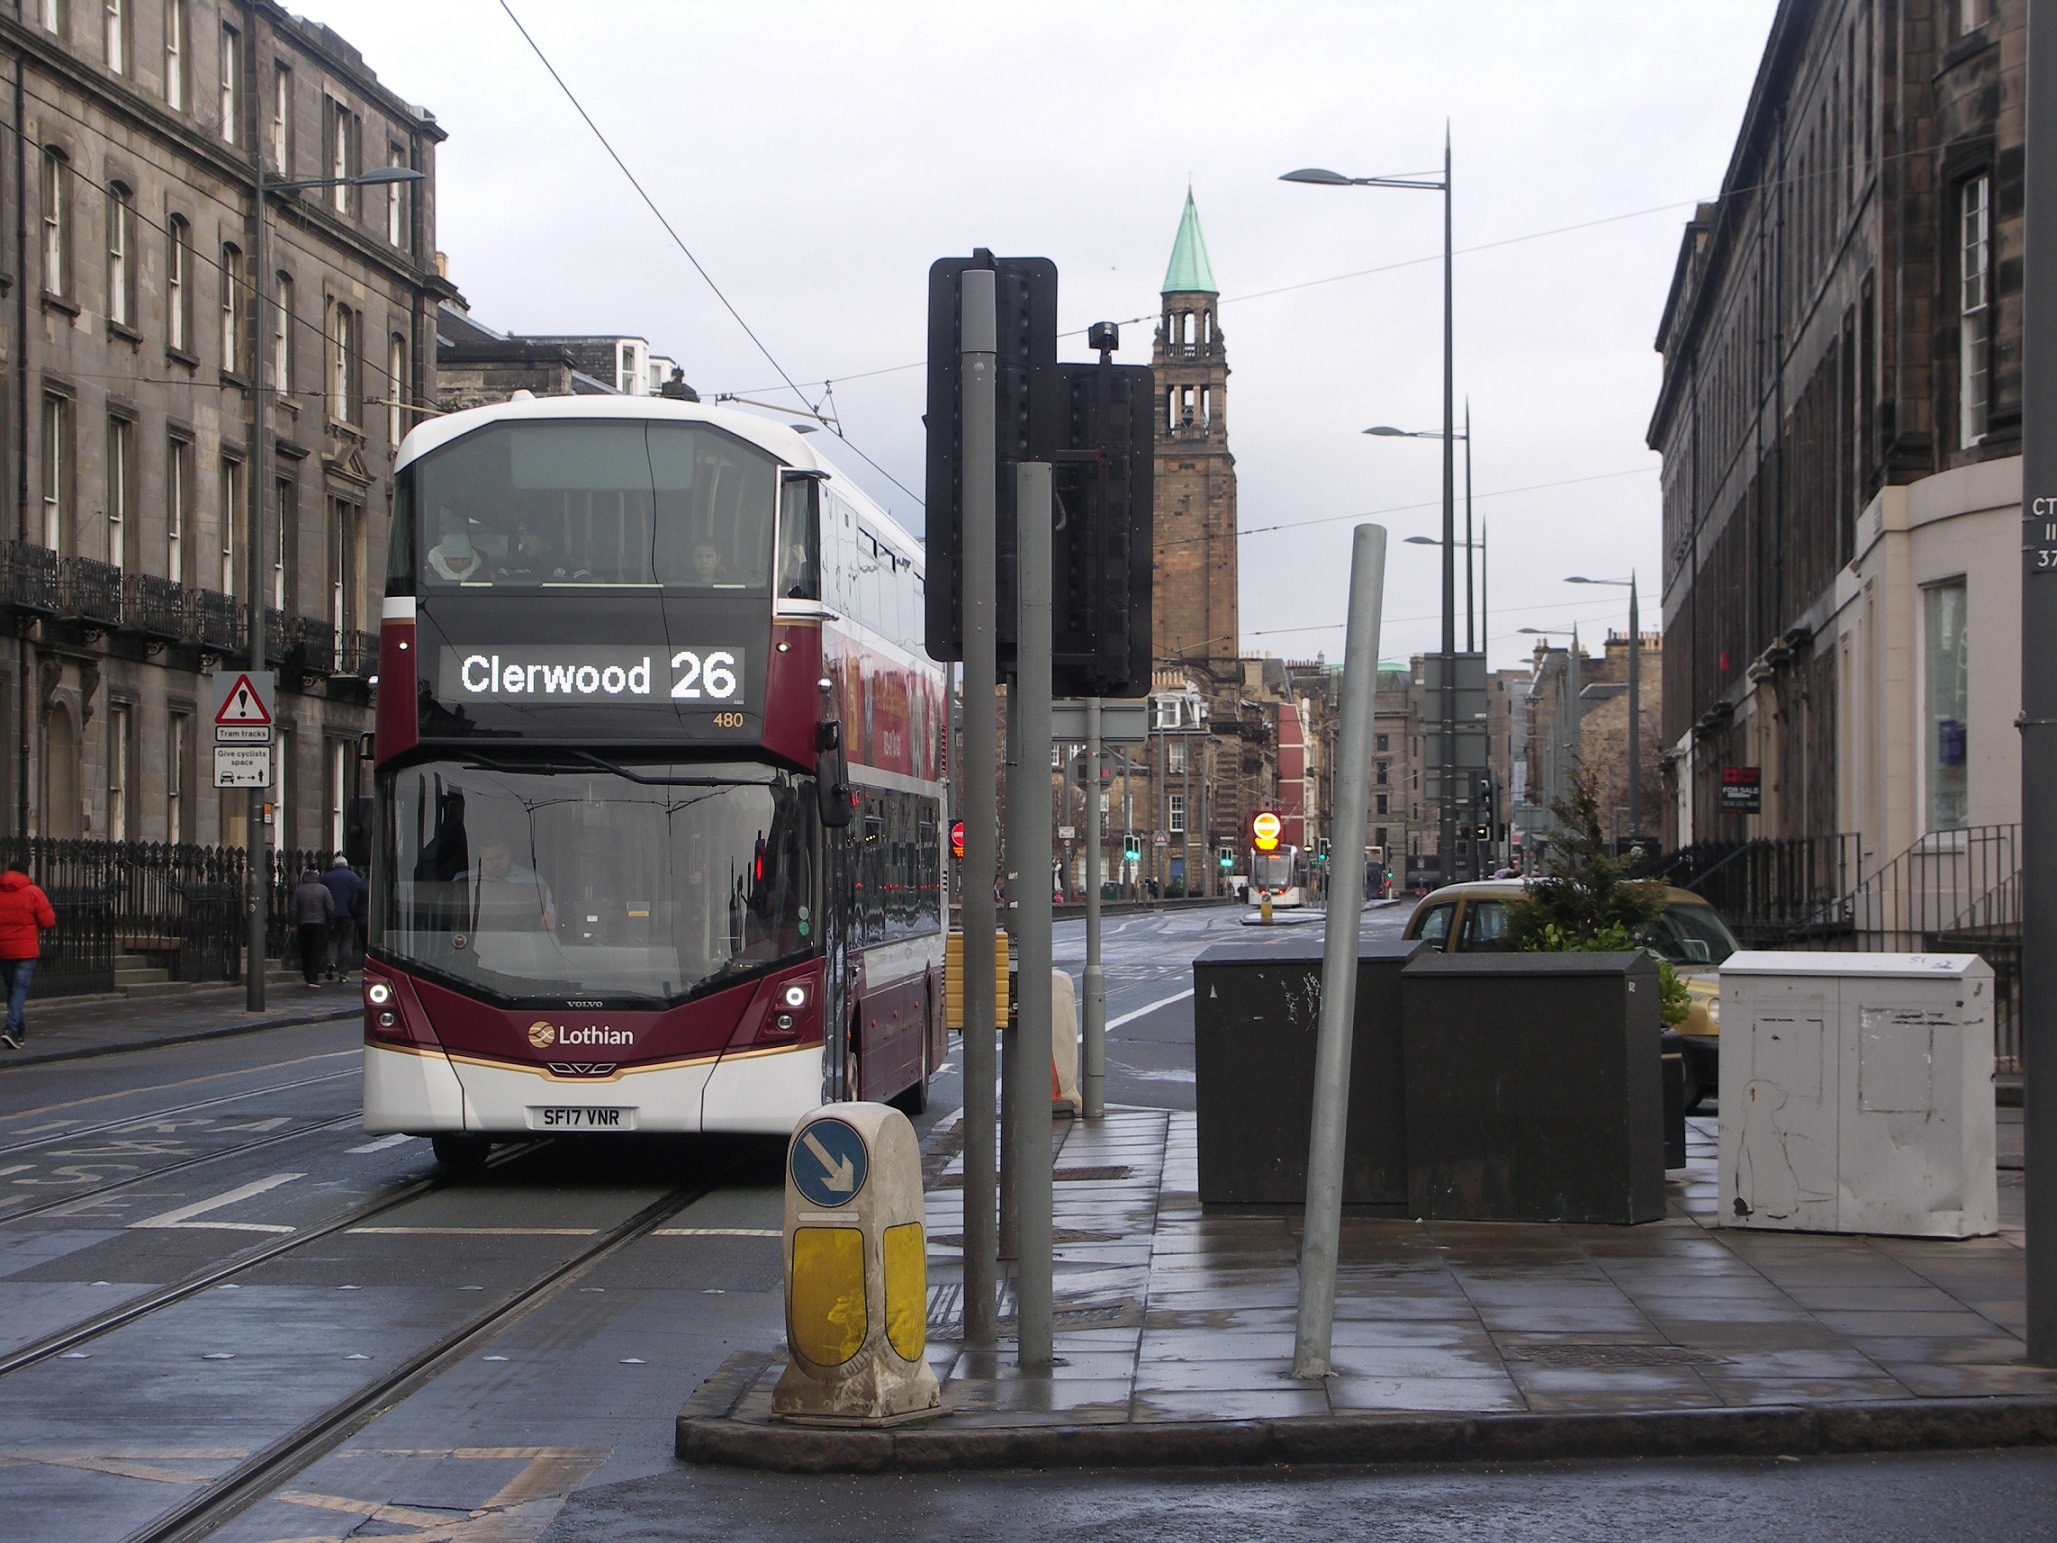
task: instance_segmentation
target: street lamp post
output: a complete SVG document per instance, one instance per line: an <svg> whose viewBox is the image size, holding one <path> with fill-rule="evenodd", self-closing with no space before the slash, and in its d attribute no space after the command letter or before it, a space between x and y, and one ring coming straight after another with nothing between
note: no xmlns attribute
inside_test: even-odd
<svg viewBox="0 0 2057 1543"><path fill-rule="evenodd" d="M1451 882L1455 847L1456 770L1455 765L1456 709L1455 664L1455 443L1452 242L1452 158L1448 127L1441 178L1424 175L1351 177L1323 168L1305 168L1283 174L1280 180L1324 186L1394 188L1435 191L1443 195L1444 258L1443 263L1443 469L1442 657L1441 712L1443 745L1439 810L1439 876L1443 882Z"/></svg>
<svg viewBox="0 0 2057 1543"><path fill-rule="evenodd" d="M1632 842L1641 833L1640 784L1640 632L1638 594L1634 571L1626 580L1603 579L1575 576L1566 579L1567 583L1595 584L1629 588L1628 707L1628 810L1629 836Z"/></svg>
<svg viewBox="0 0 2057 1543"><path fill-rule="evenodd" d="M380 185L425 180L426 174L413 168L386 166L353 177L273 180L267 177L266 144L260 139L255 152L255 222L252 277L254 295L252 485L248 493L249 670L260 673L266 664L265 527L264 508L272 483L273 442L269 348L272 335L269 310L274 298L268 267L268 196L319 187ZM246 823L246 870L250 889L246 941L246 1011L257 1012L265 1009L265 969L269 892L263 816L269 787L250 789Z"/></svg>

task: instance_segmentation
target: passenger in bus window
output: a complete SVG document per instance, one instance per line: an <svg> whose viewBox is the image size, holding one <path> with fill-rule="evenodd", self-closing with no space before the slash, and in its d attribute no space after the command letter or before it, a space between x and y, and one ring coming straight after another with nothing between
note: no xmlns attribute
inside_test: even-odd
<svg viewBox="0 0 2057 1543"><path fill-rule="evenodd" d="M785 552L778 592L785 598L814 600L819 598L817 573L812 555L804 543L796 540L788 544Z"/></svg>
<svg viewBox="0 0 2057 1543"><path fill-rule="evenodd" d="M710 538L702 538L693 545L690 558L691 568L689 582L699 586L724 586L733 583L716 543Z"/></svg>
<svg viewBox="0 0 2057 1543"><path fill-rule="evenodd" d="M565 580L568 570L558 561L547 537L526 520L517 521L505 565L498 574L500 581L515 584L538 584Z"/></svg>
<svg viewBox="0 0 2057 1543"><path fill-rule="evenodd" d="M441 539L427 554L429 567L435 576L449 582L485 581L484 560L471 543L467 520L446 506L439 514Z"/></svg>

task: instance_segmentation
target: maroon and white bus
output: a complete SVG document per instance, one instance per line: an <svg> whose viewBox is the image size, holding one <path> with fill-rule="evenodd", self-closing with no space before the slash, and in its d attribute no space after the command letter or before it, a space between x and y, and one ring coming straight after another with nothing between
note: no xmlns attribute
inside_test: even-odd
<svg viewBox="0 0 2057 1543"><path fill-rule="evenodd" d="M919 1105L942 1053L944 673L924 652L921 545L787 427L749 414L665 398L525 397L510 403L443 416L412 431L400 450L380 649L371 906L365 974L365 1129L430 1135L443 1161L478 1161L493 1140L544 1132L787 1132L824 1101L862 1097Z"/></svg>

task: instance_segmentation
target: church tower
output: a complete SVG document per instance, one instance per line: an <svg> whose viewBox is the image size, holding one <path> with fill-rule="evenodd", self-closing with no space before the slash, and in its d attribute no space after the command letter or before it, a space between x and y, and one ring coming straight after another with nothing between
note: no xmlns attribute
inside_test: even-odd
<svg viewBox="0 0 2057 1543"><path fill-rule="evenodd" d="M1218 678L1230 675L1239 654L1237 516L1234 459L1228 448L1225 411L1228 370L1217 315L1218 293L1190 189L1162 288L1162 311L1152 354L1159 400L1155 447L1153 653L1159 668L1179 663L1208 666Z"/></svg>

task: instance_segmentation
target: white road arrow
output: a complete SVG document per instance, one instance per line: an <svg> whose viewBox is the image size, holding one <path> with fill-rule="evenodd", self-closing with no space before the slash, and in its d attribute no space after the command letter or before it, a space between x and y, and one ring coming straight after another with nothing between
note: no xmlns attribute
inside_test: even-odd
<svg viewBox="0 0 2057 1543"><path fill-rule="evenodd" d="M851 1193L855 1186L854 1165L849 1157L834 1159L811 1131L802 1136L802 1142L821 1164L824 1170L823 1186L832 1193Z"/></svg>

